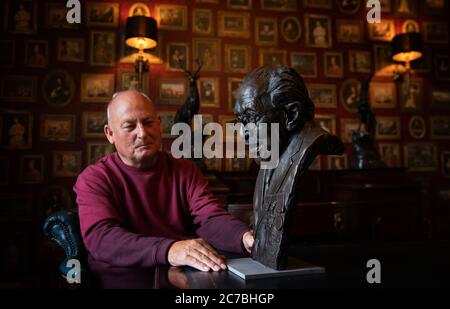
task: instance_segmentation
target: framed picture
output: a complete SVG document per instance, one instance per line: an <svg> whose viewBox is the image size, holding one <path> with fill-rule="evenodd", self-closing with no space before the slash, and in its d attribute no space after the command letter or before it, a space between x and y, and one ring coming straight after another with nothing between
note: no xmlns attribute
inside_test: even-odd
<svg viewBox="0 0 450 309"><path fill-rule="evenodd" d="M187 6L181 5L155 5L155 19L157 20L159 29L186 31L187 29Z"/></svg>
<svg viewBox="0 0 450 309"><path fill-rule="evenodd" d="M291 66L303 77L313 77L311 78L317 77L317 53L301 53L293 52L290 54Z"/></svg>
<svg viewBox="0 0 450 309"><path fill-rule="evenodd" d="M450 178L450 151L445 151L441 152L441 163L442 173L444 177L449 178Z"/></svg>
<svg viewBox="0 0 450 309"><path fill-rule="evenodd" d="M391 139L400 139L401 129L400 122L400 118L398 117L379 117L377 118L376 129L376 139L382 139L386 140Z"/></svg>
<svg viewBox="0 0 450 309"><path fill-rule="evenodd" d="M0 186L5 186L9 184L10 166L10 161L8 157L0 157Z"/></svg>
<svg viewBox="0 0 450 309"><path fill-rule="evenodd" d="M380 23L368 23L368 27L369 39L372 41L374 41L391 42L396 33L395 32L395 25L394 20L390 19L382 19Z"/></svg>
<svg viewBox="0 0 450 309"><path fill-rule="evenodd" d="M394 2L394 15L398 17L410 17L414 18L418 16L418 1L416 0L393 0Z"/></svg>
<svg viewBox="0 0 450 309"><path fill-rule="evenodd" d="M50 105L54 107L61 107L65 106L70 103L72 99L75 92L75 83L72 77L68 72L61 70L56 70L46 75L43 82L42 89L44 98L46 102Z"/></svg>
<svg viewBox="0 0 450 309"><path fill-rule="evenodd" d="M15 63L15 40L0 40L0 67L14 67Z"/></svg>
<svg viewBox="0 0 450 309"><path fill-rule="evenodd" d="M276 46L278 43L278 33L277 18L255 18L255 44L262 46Z"/></svg>
<svg viewBox="0 0 450 309"><path fill-rule="evenodd" d="M6 75L0 78L0 98L2 101L21 102L34 102L36 98L36 89L37 81L36 77L30 76L20 76L14 75L6 76Z"/></svg>
<svg viewBox="0 0 450 309"><path fill-rule="evenodd" d="M46 28L53 29L71 29L71 30L79 28L79 24L75 23L72 24L67 21L67 12L66 3L58 2L60 3L54 2L46 3L46 9L45 24Z"/></svg>
<svg viewBox="0 0 450 309"><path fill-rule="evenodd" d="M239 9L250 10L252 7L252 0L227 0L227 8L234 9Z"/></svg>
<svg viewBox="0 0 450 309"><path fill-rule="evenodd" d="M437 148L435 144L431 143L412 143L404 145L404 160L405 166L409 168L409 171L433 171L437 170Z"/></svg>
<svg viewBox="0 0 450 309"><path fill-rule="evenodd" d="M175 78L169 79L171 78L159 78L158 81L158 91L157 102L158 104L179 105L183 104L187 95L187 83L185 79Z"/></svg>
<svg viewBox="0 0 450 309"><path fill-rule="evenodd" d="M82 136L85 138L105 138L104 125L107 123L106 114L105 112L83 112L82 117Z"/></svg>
<svg viewBox="0 0 450 309"><path fill-rule="evenodd" d="M345 14L355 14L359 9L361 4L361 0L354 0L350 1L346 0L338 0L337 3L339 10Z"/></svg>
<svg viewBox="0 0 450 309"><path fill-rule="evenodd" d="M300 39L302 32L301 24L297 18L293 16L288 16L283 19L281 23L281 27L280 32L284 40L290 43L294 43L298 41Z"/></svg>
<svg viewBox="0 0 450 309"><path fill-rule="evenodd" d="M391 143L379 143L379 152L382 159L386 166L386 167L391 168L400 168L402 165L401 161L400 146L399 144Z"/></svg>
<svg viewBox="0 0 450 309"><path fill-rule="evenodd" d="M112 153L115 151L114 145L113 145L106 141L102 142L88 142L87 145L87 164L94 164L103 157Z"/></svg>
<svg viewBox="0 0 450 309"><path fill-rule="evenodd" d="M85 58L84 55L85 51L84 38L58 38L57 47L57 60L65 62L84 62Z"/></svg>
<svg viewBox="0 0 450 309"><path fill-rule="evenodd" d="M219 11L218 14L218 24L219 22L218 31L218 35L223 37L244 38L250 38L250 27L249 23L250 19L250 13L237 12Z"/></svg>
<svg viewBox="0 0 450 309"><path fill-rule="evenodd" d="M433 89L431 93L431 97L432 105L435 109L450 110L450 91L444 90L437 90Z"/></svg>
<svg viewBox="0 0 450 309"><path fill-rule="evenodd" d="M336 84L309 84L308 87L309 94L311 99L314 103L315 107L320 108L337 108L336 93Z"/></svg>
<svg viewBox="0 0 450 309"><path fill-rule="evenodd" d="M34 0L6 0L5 20L6 30L9 32L21 34L33 34L37 32L37 9L38 3Z"/></svg>
<svg viewBox="0 0 450 309"><path fill-rule="evenodd" d="M114 74L81 74L81 96L80 101L85 102L102 103L107 102L111 99L115 91L115 80Z"/></svg>
<svg viewBox="0 0 450 309"><path fill-rule="evenodd" d="M234 106L237 99L238 90L243 80L242 78L228 78L228 111L233 112L234 110Z"/></svg>
<svg viewBox="0 0 450 309"><path fill-rule="evenodd" d="M316 114L315 117L316 121L320 124L321 128L330 133L334 135L336 135L336 116L331 114Z"/></svg>
<svg viewBox="0 0 450 309"><path fill-rule="evenodd" d="M342 170L347 168L347 157L345 154L340 156L336 155L333 155L327 156L327 163L329 170Z"/></svg>
<svg viewBox="0 0 450 309"><path fill-rule="evenodd" d="M138 73L134 70L125 70L119 69L117 79L117 91L126 91L124 90L138 91L142 92L148 95L149 93L149 87L148 72L142 74L142 85L139 84L139 80Z"/></svg>
<svg viewBox="0 0 450 309"><path fill-rule="evenodd" d="M442 22L423 22L424 37L424 41L427 43L437 43L448 44L449 40L448 25L448 23Z"/></svg>
<svg viewBox="0 0 450 309"><path fill-rule="evenodd" d="M348 79L346 80L345 80L341 87L340 94L340 96L341 102L345 109L351 112L357 112L357 106L360 95L361 89L361 84L358 80L354 79Z"/></svg>
<svg viewBox="0 0 450 309"><path fill-rule="evenodd" d="M405 21L404 21L402 25L402 33L406 33L421 32L420 29L420 27L417 21L410 19Z"/></svg>
<svg viewBox="0 0 450 309"><path fill-rule="evenodd" d="M30 258L34 251L30 243L28 235L29 232L25 230L19 230L5 230L0 232L0 245L3 249L0 253L0 272L5 273L20 273L28 270L30 266ZM22 210L24 206L31 207L31 200L30 202L26 199L7 195L11 197L0 198L1 205L8 205L7 208L2 211L6 212L10 210L9 208L16 207ZM5 218L0 218L0 221L10 221ZM10 286L6 285L8 288L21 286L19 284L16 286ZM30 211L29 216L28 220L30 220L31 214L31 208ZM12 204L5 204L10 203Z"/></svg>
<svg viewBox="0 0 450 309"><path fill-rule="evenodd" d="M167 43L166 48L166 53L167 71L183 71L182 68L189 71L189 49L188 44L184 43L180 43L170 42L172 43Z"/></svg>
<svg viewBox="0 0 450 309"><path fill-rule="evenodd" d="M410 136L416 139L422 139L425 137L426 131L426 126L425 119L421 116L415 116L411 117L408 124L408 128Z"/></svg>
<svg viewBox="0 0 450 309"><path fill-rule="evenodd" d="M114 32L100 31L90 31L90 66L108 66L112 67L115 66L116 35Z"/></svg>
<svg viewBox="0 0 450 309"><path fill-rule="evenodd" d="M400 91L400 102L402 111L413 112L421 111L423 103L423 83L422 79L416 78L411 78L410 85L405 81L401 84Z"/></svg>
<svg viewBox="0 0 450 309"><path fill-rule="evenodd" d="M441 116L437 117L431 117L430 120L430 126L431 138L436 139L450 139L450 116Z"/></svg>
<svg viewBox="0 0 450 309"><path fill-rule="evenodd" d="M144 16L151 17L150 10L148 6L144 3L134 3L130 8L128 12L128 17L137 16Z"/></svg>
<svg viewBox="0 0 450 309"><path fill-rule="evenodd" d="M444 0L425 0L424 3L425 9L437 10L441 10L446 8L446 1Z"/></svg>
<svg viewBox="0 0 450 309"><path fill-rule="evenodd" d="M328 9L332 9L333 5L331 4L333 3L332 0L318 0L320 1L314 0L303 0L303 7L308 8Z"/></svg>
<svg viewBox="0 0 450 309"><path fill-rule="evenodd" d="M46 187L45 191L42 194L41 203L42 211L47 215L55 212L61 210L73 210L73 204L72 197L67 188L60 185L51 185Z"/></svg>
<svg viewBox="0 0 450 309"><path fill-rule="evenodd" d="M20 182L27 184L38 184L43 182L44 176L44 156L40 155L27 155L21 156L20 163Z"/></svg>
<svg viewBox="0 0 450 309"><path fill-rule="evenodd" d="M48 41L38 40L27 40L26 43L25 54L26 52L25 62L28 67L32 67L43 68L47 67L48 63Z"/></svg>
<svg viewBox="0 0 450 309"><path fill-rule="evenodd" d="M0 113L1 118L0 120L1 134L0 139L1 137L0 143L2 148L11 149L30 149L32 146L32 139L33 117L32 113L30 111L16 110L1 110Z"/></svg>
<svg viewBox="0 0 450 309"><path fill-rule="evenodd" d="M398 69L396 65L392 59L392 50L390 45L374 45L375 72L376 76L393 76L394 72Z"/></svg>
<svg viewBox="0 0 450 309"><path fill-rule="evenodd" d="M192 33L197 34L207 35L211 35L214 33L213 14L211 10L207 9L193 9L192 12Z"/></svg>
<svg viewBox="0 0 450 309"><path fill-rule="evenodd" d="M297 0L288 0L284 1L270 0L261 0L261 8L264 10L281 11L286 12L286 11L290 12L294 12L297 11Z"/></svg>
<svg viewBox="0 0 450 309"><path fill-rule="evenodd" d="M305 14L305 22L306 42L306 46L310 47L321 48L331 48L332 46L331 20L329 16L309 14Z"/></svg>
<svg viewBox="0 0 450 309"><path fill-rule="evenodd" d="M343 77L344 70L343 57L342 53L336 52L325 52L324 55L324 75L327 77Z"/></svg>
<svg viewBox="0 0 450 309"><path fill-rule="evenodd" d="M193 39L193 45L194 49L193 56L193 60L198 59L200 60L203 66L202 67L202 72L217 72L221 70L221 44L220 39Z"/></svg>
<svg viewBox="0 0 450 309"><path fill-rule="evenodd" d="M340 124L341 128L341 138L342 142L347 143L352 143L352 138L353 132L357 132L360 126L360 121L357 119L351 119L345 118L341 120Z"/></svg>
<svg viewBox="0 0 450 309"><path fill-rule="evenodd" d="M287 54L286 50L272 49L259 49L259 63L261 66L265 65L272 66L283 65L287 64Z"/></svg>
<svg viewBox="0 0 450 309"><path fill-rule="evenodd" d="M337 33L337 41L341 43L363 43L364 39L363 21L351 20L344 20L340 19L336 21Z"/></svg>
<svg viewBox="0 0 450 309"><path fill-rule="evenodd" d="M370 82L370 97L371 107L373 108L388 109L392 109L397 107L396 91L396 87L395 83L388 83Z"/></svg>
<svg viewBox="0 0 450 309"><path fill-rule="evenodd" d="M436 55L434 56L435 62L435 71L436 79L444 81L450 81L450 63L449 59L450 59L448 55Z"/></svg>
<svg viewBox="0 0 450 309"><path fill-rule="evenodd" d="M44 142L75 142L75 125L76 119L75 115L68 115L42 114L40 121L40 140Z"/></svg>
<svg viewBox="0 0 450 309"><path fill-rule="evenodd" d="M86 2L86 22L89 27L95 26L104 27L114 27L114 28L118 26L119 16L119 4L117 3L105 2L107 3L97 2Z"/></svg>
<svg viewBox="0 0 450 309"><path fill-rule="evenodd" d="M250 57L251 49L249 45L235 45L225 44L225 72L242 73L248 73L251 67L250 62Z"/></svg>
<svg viewBox="0 0 450 309"><path fill-rule="evenodd" d="M81 171L81 160L82 156L81 151L53 151L53 177L74 177L78 176Z"/></svg>
<svg viewBox="0 0 450 309"><path fill-rule="evenodd" d="M349 68L350 72L365 73L370 73L372 69L371 58L371 53L367 51L362 51L350 50L348 54L349 56Z"/></svg>
<svg viewBox="0 0 450 309"><path fill-rule="evenodd" d="M171 135L171 131L172 127L174 124L174 119L175 113L173 112L158 112L158 114L161 120L162 130L162 136L163 138L167 138L176 137Z"/></svg>
<svg viewBox="0 0 450 309"><path fill-rule="evenodd" d="M203 77L198 80L198 86L201 106L206 107L220 107L220 90L219 85L220 85L218 77L210 78L212 77Z"/></svg>

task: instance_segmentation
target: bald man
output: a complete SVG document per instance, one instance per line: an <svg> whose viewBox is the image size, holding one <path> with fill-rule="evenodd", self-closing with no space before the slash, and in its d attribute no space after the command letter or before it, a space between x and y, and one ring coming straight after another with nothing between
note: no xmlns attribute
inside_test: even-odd
<svg viewBox="0 0 450 309"><path fill-rule="evenodd" d="M74 187L77 197L82 236L89 255L89 264L94 272L113 267L148 267L160 264L169 264L173 266L187 265L203 271L217 271L226 269L226 260L213 248L233 252L250 252L253 245L253 235L243 223L232 217L220 206L207 187L207 182L193 162L182 159L175 159L167 153L160 151L161 141L161 122L154 105L148 97L138 92L126 91L115 95L107 108L108 123L104 127L105 134L110 143L115 146L116 152L101 159L96 163L87 167L79 176Z"/></svg>

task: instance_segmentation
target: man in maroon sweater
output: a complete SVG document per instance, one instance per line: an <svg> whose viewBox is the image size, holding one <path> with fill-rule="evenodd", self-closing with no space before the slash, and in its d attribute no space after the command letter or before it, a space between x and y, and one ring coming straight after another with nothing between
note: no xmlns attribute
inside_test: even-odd
<svg viewBox="0 0 450 309"><path fill-rule="evenodd" d="M74 187L76 193L82 236L89 255L89 264L94 271L112 267L147 267L159 264L169 264L173 266L187 265L203 271L226 269L226 261L213 248L234 252L250 252L253 245L253 235L245 225L231 216L220 206L207 187L207 183L193 162L187 160L177 159L159 150L161 145L161 123L151 99L137 92L125 91L115 96L108 106L108 123L105 127L105 133L110 143L114 144L117 152L102 158L95 164L89 166L80 174Z"/></svg>

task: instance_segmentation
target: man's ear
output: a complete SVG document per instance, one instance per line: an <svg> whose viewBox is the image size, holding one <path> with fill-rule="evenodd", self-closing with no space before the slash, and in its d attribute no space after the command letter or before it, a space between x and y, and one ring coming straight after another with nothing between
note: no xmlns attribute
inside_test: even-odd
<svg viewBox="0 0 450 309"><path fill-rule="evenodd" d="M300 115L300 102L296 101L290 103L283 106L285 110L285 118L286 116L285 123L286 127L288 131L293 131L300 125L299 121Z"/></svg>
<svg viewBox="0 0 450 309"><path fill-rule="evenodd" d="M110 143L110 144L114 144L114 140L113 133L109 125L107 124L105 124L104 127L104 132L106 136L106 137Z"/></svg>

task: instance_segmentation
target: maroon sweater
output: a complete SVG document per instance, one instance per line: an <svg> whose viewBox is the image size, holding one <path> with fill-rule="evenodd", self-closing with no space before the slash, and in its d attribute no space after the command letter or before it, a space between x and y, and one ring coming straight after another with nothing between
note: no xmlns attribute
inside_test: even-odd
<svg viewBox="0 0 450 309"><path fill-rule="evenodd" d="M167 255L170 245L177 240L201 237L219 250L243 253L242 236L249 229L244 224L229 215L218 203L207 187L207 182L193 162L181 159L175 159L169 154L160 152L156 163L151 169L139 169L125 165L116 152L89 166L80 174L74 187L76 193L82 237L89 254L89 262L92 269L104 269L112 266L123 267L144 267L167 263Z"/></svg>

